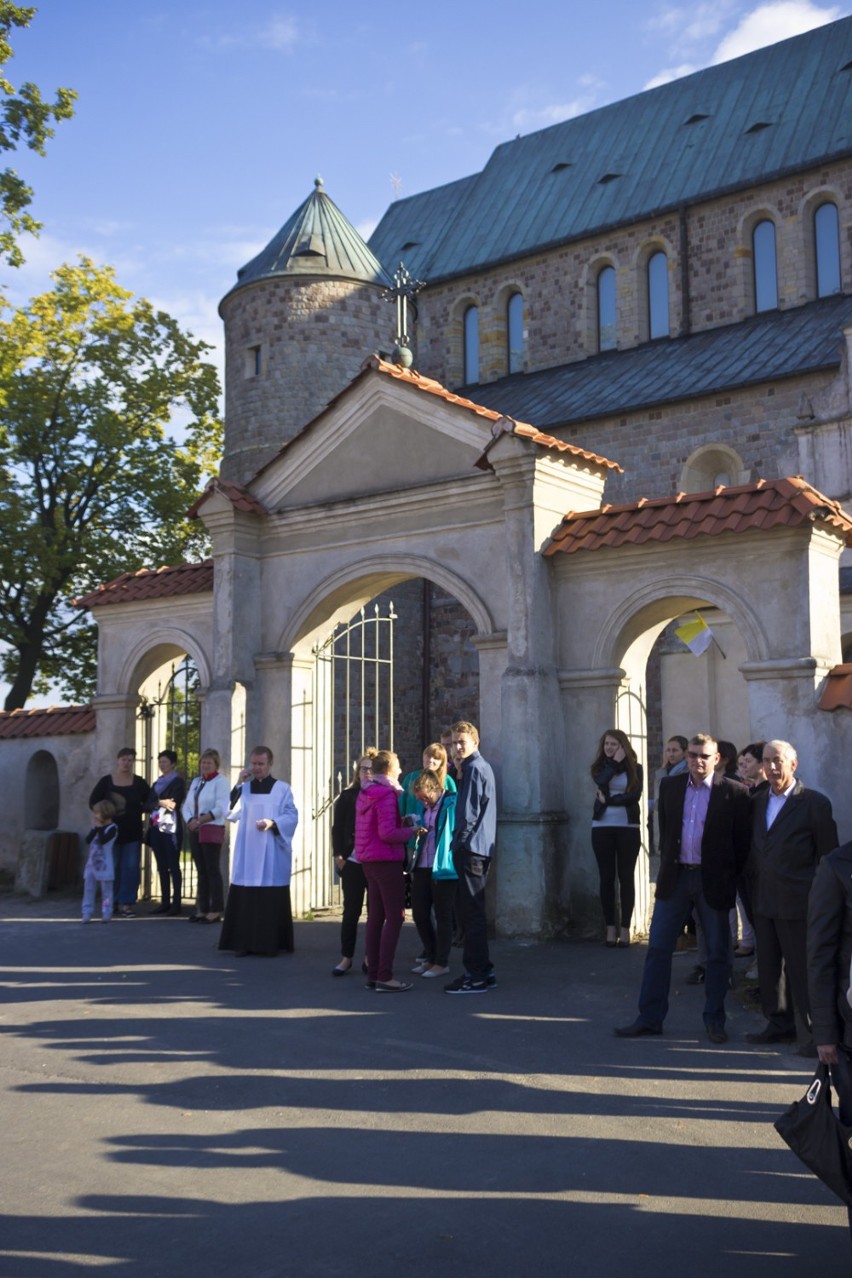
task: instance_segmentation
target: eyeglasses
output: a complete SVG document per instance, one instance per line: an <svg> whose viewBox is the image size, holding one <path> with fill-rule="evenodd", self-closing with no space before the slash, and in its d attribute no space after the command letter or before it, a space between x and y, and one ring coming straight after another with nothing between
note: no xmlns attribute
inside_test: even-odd
<svg viewBox="0 0 852 1278"><path fill-rule="evenodd" d="M688 758L692 760L700 760L698 759L708 760L712 759L716 756L713 754L704 754L692 751L688 751L687 754Z"/></svg>

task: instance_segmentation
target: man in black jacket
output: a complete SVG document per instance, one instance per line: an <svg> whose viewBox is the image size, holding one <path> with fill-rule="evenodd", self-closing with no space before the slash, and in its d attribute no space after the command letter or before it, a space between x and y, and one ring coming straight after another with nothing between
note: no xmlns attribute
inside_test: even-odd
<svg viewBox="0 0 852 1278"><path fill-rule="evenodd" d="M763 761L770 788L753 800L753 832L748 871L751 882L761 1004L767 1023L763 1030L747 1036L749 1042L760 1044L796 1039L800 1055L816 1056L809 1020L806 933L809 895L819 859L837 846L839 841L829 798L805 787L794 778L798 760L792 744L775 739L764 746Z"/></svg>
<svg viewBox="0 0 852 1278"><path fill-rule="evenodd" d="M739 782L714 774L719 755L715 740L704 733L691 737L687 748L688 774L662 779L658 804L661 862L657 880L655 902L636 1022L614 1030L618 1037L660 1034L667 1013L673 949L691 910L696 909L707 940L704 1019L706 1035L713 1044L726 1042L724 1002L729 980L729 934L728 913L735 903L737 877L749 852L750 820L748 792Z"/></svg>
<svg viewBox="0 0 852 1278"><path fill-rule="evenodd" d="M852 1010L849 1003L850 967L852 960L852 843L847 843L823 856L817 868L809 896L807 922L807 979L813 1034L819 1059L830 1067L832 1083L838 1096L840 1120L852 1127ZM852 1228L852 1207L848 1214Z"/></svg>

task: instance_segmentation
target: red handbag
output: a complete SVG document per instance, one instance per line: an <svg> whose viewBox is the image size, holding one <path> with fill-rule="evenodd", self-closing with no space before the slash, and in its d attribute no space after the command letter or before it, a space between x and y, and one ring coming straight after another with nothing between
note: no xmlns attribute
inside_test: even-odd
<svg viewBox="0 0 852 1278"><path fill-rule="evenodd" d="M225 830L223 825L219 825L209 822L199 826L196 832L199 844L216 845L221 845L224 841Z"/></svg>

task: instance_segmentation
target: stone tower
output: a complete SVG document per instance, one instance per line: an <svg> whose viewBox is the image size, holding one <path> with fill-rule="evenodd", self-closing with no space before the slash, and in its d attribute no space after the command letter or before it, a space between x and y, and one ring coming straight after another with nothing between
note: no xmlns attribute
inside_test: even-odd
<svg viewBox="0 0 852 1278"><path fill-rule="evenodd" d="M318 177L312 193L260 253L238 272L238 282L220 303L219 312L225 327L225 443L221 477L244 483L352 380L370 354L389 343L394 311L382 299L382 290L392 284L387 273L354 228L326 194Z"/></svg>

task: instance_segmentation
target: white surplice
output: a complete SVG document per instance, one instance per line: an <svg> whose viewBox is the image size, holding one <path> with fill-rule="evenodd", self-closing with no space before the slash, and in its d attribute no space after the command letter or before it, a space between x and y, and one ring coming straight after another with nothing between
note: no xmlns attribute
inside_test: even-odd
<svg viewBox="0 0 852 1278"><path fill-rule="evenodd" d="M250 887L282 887L290 884L292 853L292 837L298 824L298 815L289 784L277 779L268 794L251 793L251 781L243 783L241 796L227 818L238 825L232 860L231 881L234 885ZM256 828L256 821L271 818L276 824L279 833L267 830L261 831Z"/></svg>

